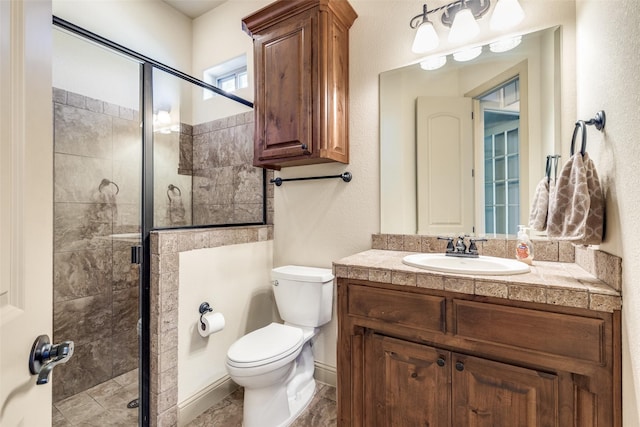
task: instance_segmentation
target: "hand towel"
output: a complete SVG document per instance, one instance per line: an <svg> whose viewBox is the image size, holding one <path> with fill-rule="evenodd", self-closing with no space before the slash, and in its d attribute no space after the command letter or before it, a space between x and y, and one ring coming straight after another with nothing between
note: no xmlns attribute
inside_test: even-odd
<svg viewBox="0 0 640 427"><path fill-rule="evenodd" d="M602 242L604 226L604 199L598 176L593 162L586 153L582 154L578 152L572 156L562 170L557 180L555 190L551 194L547 224L547 231L549 237L561 240L567 240L576 244L591 245L596 245Z"/></svg>
<svg viewBox="0 0 640 427"><path fill-rule="evenodd" d="M185 214L186 214L184 206L182 199L180 195L171 195L169 199L167 214L168 225L173 226L179 226L186 225Z"/></svg>
<svg viewBox="0 0 640 427"><path fill-rule="evenodd" d="M529 219L529 226L536 231L544 231L547 227L547 220L549 204L550 188L550 180L546 175L538 184L536 188Z"/></svg>

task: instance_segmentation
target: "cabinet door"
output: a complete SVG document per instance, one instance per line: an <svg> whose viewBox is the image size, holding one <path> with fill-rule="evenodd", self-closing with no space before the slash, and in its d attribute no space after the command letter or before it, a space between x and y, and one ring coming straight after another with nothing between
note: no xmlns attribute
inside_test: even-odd
<svg viewBox="0 0 640 427"><path fill-rule="evenodd" d="M426 346L374 334L370 334L365 337L364 390L364 426L372 427L450 426L450 353Z"/></svg>
<svg viewBox="0 0 640 427"><path fill-rule="evenodd" d="M275 25L269 30L255 38L256 80L256 127L254 165L266 164L275 159L284 159L312 154L312 82L313 78L312 72L314 27L317 23L312 12L308 11Z"/></svg>
<svg viewBox="0 0 640 427"><path fill-rule="evenodd" d="M558 426L558 378L554 375L473 357L452 353L454 367L452 375L453 426L493 427L500 426L519 427L545 427Z"/></svg>

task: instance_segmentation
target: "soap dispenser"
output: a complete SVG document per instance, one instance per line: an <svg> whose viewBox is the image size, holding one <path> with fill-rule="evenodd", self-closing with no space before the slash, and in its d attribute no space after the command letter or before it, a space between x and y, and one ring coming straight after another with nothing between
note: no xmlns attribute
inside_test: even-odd
<svg viewBox="0 0 640 427"><path fill-rule="evenodd" d="M529 228L523 225L519 225L519 230L517 236L516 259L525 263L531 265L534 258L534 252L532 243L528 235L527 231Z"/></svg>

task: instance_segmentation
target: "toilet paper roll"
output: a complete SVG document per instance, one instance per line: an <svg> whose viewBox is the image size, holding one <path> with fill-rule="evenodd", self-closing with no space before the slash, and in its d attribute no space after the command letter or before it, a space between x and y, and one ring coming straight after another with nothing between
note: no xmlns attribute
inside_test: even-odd
<svg viewBox="0 0 640 427"><path fill-rule="evenodd" d="M201 316L197 326L199 334L203 337L206 337L212 334L220 331L224 328L225 324L225 320L223 314L219 312L208 312Z"/></svg>

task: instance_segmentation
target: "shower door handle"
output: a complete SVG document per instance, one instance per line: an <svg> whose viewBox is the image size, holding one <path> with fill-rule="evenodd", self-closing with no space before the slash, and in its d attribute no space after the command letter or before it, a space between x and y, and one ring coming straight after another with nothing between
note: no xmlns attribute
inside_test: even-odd
<svg viewBox="0 0 640 427"><path fill-rule="evenodd" d="M59 344L51 344L48 335L41 335L34 341L29 358L29 369L32 375L38 375L37 385L47 384L49 380L49 375L55 366L65 363L72 357L74 351L74 341L66 341Z"/></svg>

